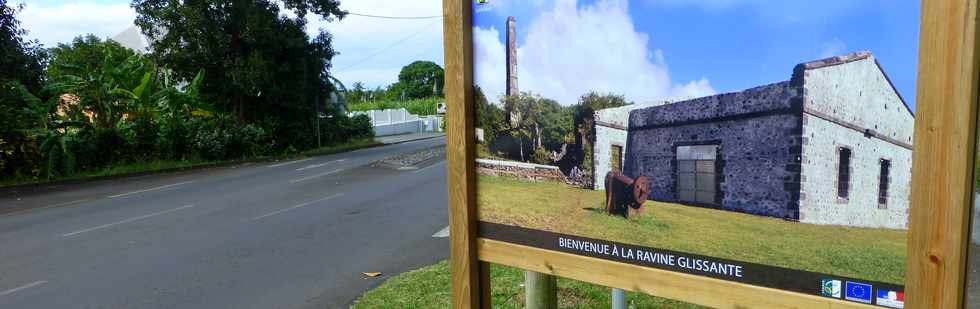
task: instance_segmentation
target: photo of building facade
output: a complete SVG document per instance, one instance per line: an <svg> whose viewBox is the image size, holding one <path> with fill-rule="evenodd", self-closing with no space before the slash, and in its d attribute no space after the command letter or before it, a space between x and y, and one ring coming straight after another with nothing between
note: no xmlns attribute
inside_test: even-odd
<svg viewBox="0 0 980 309"><path fill-rule="evenodd" d="M596 141L593 162L596 174L616 169L617 157L622 156L621 171L632 177L644 176L651 182L651 200L707 207L780 218L807 223L897 229L906 229L907 221L914 116L871 53L858 52L796 65L790 80L736 92L648 106L629 106L596 112ZM597 176L596 188L602 187Z"/></svg>

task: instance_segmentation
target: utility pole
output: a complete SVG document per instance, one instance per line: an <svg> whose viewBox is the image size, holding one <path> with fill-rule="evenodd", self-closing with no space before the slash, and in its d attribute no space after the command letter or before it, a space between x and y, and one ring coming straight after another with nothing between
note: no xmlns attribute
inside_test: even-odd
<svg viewBox="0 0 980 309"><path fill-rule="evenodd" d="M322 147L321 139L320 124L321 112L320 108L319 95L318 91L315 95L314 103L315 111L315 119L316 125L315 125L317 140L318 149Z"/></svg>

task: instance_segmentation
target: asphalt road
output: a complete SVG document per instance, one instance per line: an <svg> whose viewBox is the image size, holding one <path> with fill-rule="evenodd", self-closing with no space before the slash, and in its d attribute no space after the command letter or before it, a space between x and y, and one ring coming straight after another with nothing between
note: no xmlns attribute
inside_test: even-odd
<svg viewBox="0 0 980 309"><path fill-rule="evenodd" d="M221 168L48 187L24 191L0 191L0 211L22 209L0 215L0 308L345 308L360 294L392 275L442 260L448 256L448 238L432 237L447 226L447 194L445 158L434 158L413 171L371 166L370 162L393 155L445 144L444 137L293 161L254 163ZM368 278L361 272L382 272L382 277Z"/></svg>

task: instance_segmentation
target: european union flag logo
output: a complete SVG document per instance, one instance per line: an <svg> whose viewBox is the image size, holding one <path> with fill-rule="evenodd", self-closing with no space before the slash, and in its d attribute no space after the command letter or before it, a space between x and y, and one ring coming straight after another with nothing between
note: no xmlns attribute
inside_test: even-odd
<svg viewBox="0 0 980 309"><path fill-rule="evenodd" d="M845 299L853 301L861 302L870 304L872 301L872 286L869 284L858 283L846 281L845 288Z"/></svg>

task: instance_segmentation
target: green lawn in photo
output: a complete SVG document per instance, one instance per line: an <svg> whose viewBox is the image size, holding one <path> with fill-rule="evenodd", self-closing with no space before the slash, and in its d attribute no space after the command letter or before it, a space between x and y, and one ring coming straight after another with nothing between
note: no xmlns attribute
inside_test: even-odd
<svg viewBox="0 0 980 309"><path fill-rule="evenodd" d="M668 203L649 201L645 203L646 210L642 217L628 220L604 214L598 210L603 208L604 191L594 191L551 182L533 182L507 177L481 176L478 181L477 192L479 220L567 234L728 259L890 283L902 285L905 277L906 243L906 231L806 224L768 217Z"/></svg>
<svg viewBox="0 0 980 309"><path fill-rule="evenodd" d="M436 264L412 271L390 278L380 286L363 294L350 308L451 308L451 286L449 266L447 260ZM516 268L491 264L491 308L524 308L524 272ZM610 307L610 288L569 279L558 278L558 296L559 308L579 308L583 309L606 308ZM627 303L633 308L706 308L699 306L638 293L627 293Z"/></svg>

